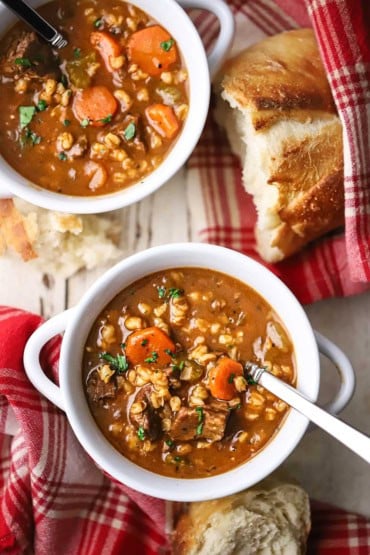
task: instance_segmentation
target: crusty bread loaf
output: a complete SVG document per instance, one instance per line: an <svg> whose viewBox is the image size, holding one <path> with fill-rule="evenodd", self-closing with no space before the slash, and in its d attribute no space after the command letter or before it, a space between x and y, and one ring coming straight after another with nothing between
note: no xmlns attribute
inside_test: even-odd
<svg viewBox="0 0 370 555"><path fill-rule="evenodd" d="M233 151L240 156L243 166L243 179L246 190L253 195L258 214L256 229L257 249L265 261L276 262L294 253L314 239L342 225L344 220L343 162L342 130L313 32L309 28L285 32L266 39L242 52L225 64L217 84L218 96L216 119L226 130Z"/></svg>
<svg viewBox="0 0 370 555"><path fill-rule="evenodd" d="M77 215L60 213L39 208L22 200L2 199L0 203L0 255L14 251L25 261L29 261L33 265L44 272L55 274L66 279L82 268L92 269L105 263L117 259L121 252L116 245L116 237L120 231L120 226L106 217L95 215Z"/></svg>
<svg viewBox="0 0 370 555"><path fill-rule="evenodd" d="M212 501L189 504L188 511L179 518L173 537L173 555L300 555L305 553L308 534L310 530L310 512L308 496L299 486L280 482L270 478L250 489L240 493Z"/></svg>

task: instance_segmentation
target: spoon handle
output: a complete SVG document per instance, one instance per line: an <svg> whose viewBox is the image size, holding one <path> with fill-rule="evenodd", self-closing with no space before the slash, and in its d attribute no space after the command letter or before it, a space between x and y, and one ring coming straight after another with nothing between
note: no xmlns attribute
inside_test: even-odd
<svg viewBox="0 0 370 555"><path fill-rule="evenodd" d="M0 0L4 4L20 18L29 25L50 44L59 48L66 46L67 42L60 33L32 8L26 4L23 0Z"/></svg>
<svg viewBox="0 0 370 555"><path fill-rule="evenodd" d="M328 413L324 410L312 403L295 389L268 372L258 368L250 371L253 379L273 394L277 396L335 438L356 453L370 464L370 438Z"/></svg>

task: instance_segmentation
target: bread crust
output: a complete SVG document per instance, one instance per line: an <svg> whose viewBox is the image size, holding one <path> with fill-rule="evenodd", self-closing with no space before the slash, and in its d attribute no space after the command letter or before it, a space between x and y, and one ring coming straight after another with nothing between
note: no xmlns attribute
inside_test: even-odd
<svg viewBox="0 0 370 555"><path fill-rule="evenodd" d="M242 52L225 65L220 83L222 97L232 108L217 110L221 116L217 118L227 130L231 144L236 145L236 134L241 142L237 152L242 155L244 165L244 184L247 191L253 195L259 215L266 208L260 204L261 194L269 195L268 188L275 188L274 204L268 207L267 213L275 218L275 226L267 226L265 217L259 217L256 225L257 248L261 256L268 262L277 262L293 254L311 241L344 224L343 150L342 127L337 113L312 29L298 29L270 37ZM231 124L230 110L238 110L250 127L263 152L252 160L248 157L251 137L241 136L241 125ZM250 164L256 164L259 170L251 178Z"/></svg>

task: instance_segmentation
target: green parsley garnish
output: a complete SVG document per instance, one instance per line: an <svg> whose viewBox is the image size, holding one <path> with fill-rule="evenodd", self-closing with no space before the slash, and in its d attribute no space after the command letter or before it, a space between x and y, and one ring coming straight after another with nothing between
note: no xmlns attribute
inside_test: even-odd
<svg viewBox="0 0 370 555"><path fill-rule="evenodd" d="M145 359L144 358L144 362L151 363L155 363L157 361L158 357L158 353L154 351L153 351L151 356Z"/></svg>
<svg viewBox="0 0 370 555"><path fill-rule="evenodd" d="M65 119L63 122L64 126L68 127L71 123L72 122L68 119Z"/></svg>
<svg viewBox="0 0 370 555"><path fill-rule="evenodd" d="M15 64L16 64L23 67L28 68L32 67L32 63L30 59L29 58L21 57L15 59Z"/></svg>
<svg viewBox="0 0 370 555"><path fill-rule="evenodd" d="M174 444L174 442L170 439L169 439L164 442L168 445L166 446L172 447Z"/></svg>
<svg viewBox="0 0 370 555"><path fill-rule="evenodd" d="M74 48L73 53L75 59L79 59L81 56L81 49L79 48Z"/></svg>
<svg viewBox="0 0 370 555"><path fill-rule="evenodd" d="M32 146L36 145L40 143L42 139L42 137L33 132L28 128L25 128L24 132L21 136L19 140L22 147L26 146L26 144L31 144Z"/></svg>
<svg viewBox="0 0 370 555"><path fill-rule="evenodd" d="M31 122L36 112L36 107L34 106L20 106L19 108L20 122L20 128L23 129Z"/></svg>
<svg viewBox="0 0 370 555"><path fill-rule="evenodd" d="M82 128L83 126L84 128L88 126L90 122L88 118L86 118L82 120L80 124Z"/></svg>
<svg viewBox="0 0 370 555"><path fill-rule="evenodd" d="M46 101L42 99L40 99L37 104L37 109L38 111L42 111L46 110L46 109L48 105Z"/></svg>
<svg viewBox="0 0 370 555"><path fill-rule="evenodd" d="M183 457L177 456L175 456L174 459L175 462L180 462L178 463L184 462L184 461Z"/></svg>
<svg viewBox="0 0 370 555"><path fill-rule="evenodd" d="M61 152L58 154L58 158L62 161L63 161L67 160L67 156L65 152Z"/></svg>
<svg viewBox="0 0 370 555"><path fill-rule="evenodd" d="M254 380L249 374L247 374L246 378L248 385L257 385L257 382L255 381Z"/></svg>
<svg viewBox="0 0 370 555"><path fill-rule="evenodd" d="M148 339L143 339L141 342L141 346L143 346L143 347L147 345L148 343Z"/></svg>
<svg viewBox="0 0 370 555"><path fill-rule="evenodd" d="M173 299L181 296L184 294L184 290L183 289L171 288L170 288L168 293L168 297Z"/></svg>
<svg viewBox="0 0 370 555"><path fill-rule="evenodd" d="M144 441L145 437L145 431L143 427L139 427L138 432L137 430L137 435L140 440L143 441Z"/></svg>
<svg viewBox="0 0 370 555"><path fill-rule="evenodd" d="M170 356L172 358L174 358L176 356L174 352L169 349L164 349L164 352Z"/></svg>
<svg viewBox="0 0 370 555"><path fill-rule="evenodd" d="M197 412L198 416L198 425L196 429L196 433L197 435L201 435L203 430L204 421L204 417L203 408L201 407L196 407L195 410Z"/></svg>
<svg viewBox="0 0 370 555"><path fill-rule="evenodd" d="M68 86L68 80L67 76L63 74L61 77L61 82L66 89Z"/></svg>
<svg viewBox="0 0 370 555"><path fill-rule="evenodd" d="M132 121L126 128L124 132L124 136L126 140L131 140L135 137L136 131L136 127L134 123Z"/></svg>
<svg viewBox="0 0 370 555"><path fill-rule="evenodd" d="M106 361L107 361L111 368L114 370L119 374L120 374L127 371L129 366L125 355L119 355L113 356L110 354L105 352L100 354L100 358L101 358Z"/></svg>
<svg viewBox="0 0 370 555"><path fill-rule="evenodd" d="M171 49L175 42L174 39L171 38L170 40L164 41L160 43L160 47L166 52L167 52Z"/></svg>
<svg viewBox="0 0 370 555"><path fill-rule="evenodd" d="M97 120L105 124L108 123L110 123L112 120L112 114L109 114L109 115L104 118L103 118L99 120Z"/></svg>
<svg viewBox="0 0 370 555"><path fill-rule="evenodd" d="M163 286L159 286L157 287L158 293L158 295L160 299L163 299L166 295L166 288Z"/></svg>
<svg viewBox="0 0 370 555"><path fill-rule="evenodd" d="M231 384L233 383L235 377L235 373L231 373L228 378L228 383Z"/></svg>
<svg viewBox="0 0 370 555"><path fill-rule="evenodd" d="M103 21L102 18L97 18L94 22L93 24L95 28L99 28L103 25Z"/></svg>

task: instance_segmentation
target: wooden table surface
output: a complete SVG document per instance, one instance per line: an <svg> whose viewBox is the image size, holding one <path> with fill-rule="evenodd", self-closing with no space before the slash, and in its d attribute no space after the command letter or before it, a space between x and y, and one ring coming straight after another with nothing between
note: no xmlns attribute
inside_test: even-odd
<svg viewBox="0 0 370 555"><path fill-rule="evenodd" d="M296 450L283 465L307 490L311 497L362 513L370 516L370 474L368 465L337 442L319 430L314 430L306 435ZM205 224L204 213L199 198L183 170L152 196L133 206L121 210L109 216L122 222L122 231L120 242L123 257L152 246L171 242L199 240L198 232ZM352 401L341 415L343 419L366 433L370 432L370 293L359 296L342 299L330 299L306 307L308 316L313 326L339 345L348 355L354 366L357 378L357 388ZM46 318L75 305L89 286L108 266L91 271L82 271L67 280L48 272L48 268L38 270L12 256L0 259L0 304L7 304L42 314ZM320 397L327 400L337 387L336 374L327 362L323 361L323 385Z"/></svg>

